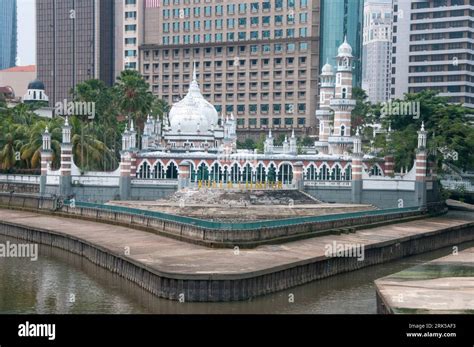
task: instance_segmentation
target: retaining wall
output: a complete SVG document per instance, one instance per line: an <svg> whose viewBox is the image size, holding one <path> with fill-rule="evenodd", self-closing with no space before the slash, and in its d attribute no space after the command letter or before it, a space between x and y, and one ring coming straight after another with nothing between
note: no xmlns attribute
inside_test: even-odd
<svg viewBox="0 0 474 347"><path fill-rule="evenodd" d="M160 297L173 300L178 300L207 302L247 300L254 297L275 292L341 273L429 251L474 239L474 223L384 242L365 247L365 261L359 261L355 258L341 257L330 258L319 257L287 265L282 268L275 269L270 268L256 273L191 275L184 275L169 273L162 273L114 252L75 237L51 231L14 224L0 221L0 233L9 236L66 250L84 257L93 263L109 270L137 284L148 291Z"/></svg>

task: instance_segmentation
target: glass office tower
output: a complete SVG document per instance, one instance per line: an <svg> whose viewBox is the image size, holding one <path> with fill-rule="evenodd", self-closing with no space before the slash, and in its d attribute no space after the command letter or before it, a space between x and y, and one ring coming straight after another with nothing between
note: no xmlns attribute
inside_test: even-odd
<svg viewBox="0 0 474 347"><path fill-rule="evenodd" d="M343 42L346 34L349 43L353 49L353 54L356 58L353 79L354 86L361 86L362 66L361 60L362 46L363 12L364 0L321 0L321 39L320 58L321 64L325 64L327 60L331 64L335 65L335 58L338 48Z"/></svg>
<svg viewBox="0 0 474 347"><path fill-rule="evenodd" d="M0 70L12 67L16 65L17 49L17 4L16 0L0 0Z"/></svg>

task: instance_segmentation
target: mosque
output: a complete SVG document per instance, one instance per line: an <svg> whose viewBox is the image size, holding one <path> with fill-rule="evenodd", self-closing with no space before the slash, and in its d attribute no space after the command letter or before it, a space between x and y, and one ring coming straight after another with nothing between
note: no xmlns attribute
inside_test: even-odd
<svg viewBox="0 0 474 347"><path fill-rule="evenodd" d="M60 170L52 171L49 164L51 160L51 135L46 131L43 137L41 192L65 195L76 195L78 199L91 201L110 200L154 200L184 188L257 190L266 189L295 189L303 191L325 202L366 203L385 208L405 206L424 206L430 201L437 199L436 174L426 160L426 145L427 133L422 126L419 132L418 149L413 167L408 173L394 174L394 156L389 154L381 158L363 152L358 129L353 129L351 122L351 113L357 103L352 97L352 68L354 59L351 46L345 40L338 50L335 68L327 63L322 69L319 108L315 114L320 123L318 140L313 146L299 148L294 132L279 146L275 145L271 130L267 133L263 153L237 149L236 121L232 114L219 116L216 110L201 94L195 67L187 95L173 106L162 124L159 120L148 116L141 139L137 139L137 132L132 121L123 134L120 168L113 173L81 173L72 160L71 129L67 121L64 126Z"/></svg>

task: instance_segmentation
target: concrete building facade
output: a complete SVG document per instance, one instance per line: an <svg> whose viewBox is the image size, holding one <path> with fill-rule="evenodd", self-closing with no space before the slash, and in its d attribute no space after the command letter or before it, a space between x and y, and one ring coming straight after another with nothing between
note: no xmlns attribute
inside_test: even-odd
<svg viewBox="0 0 474 347"><path fill-rule="evenodd" d="M391 91L391 45L392 37L391 33L392 29L392 0L368 0L364 5L363 49L362 60L362 88L366 91L368 98L372 103L385 102L390 99Z"/></svg>
<svg viewBox="0 0 474 347"><path fill-rule="evenodd" d="M108 85L112 84L114 80L114 15L114 7L112 1L86 0L65 0L61 1L47 0L38 0L36 4L37 32L37 76L45 84L46 92L50 97L50 104L53 105L57 102L66 99L72 99L71 91L76 84L92 78L100 79Z"/></svg>
<svg viewBox="0 0 474 347"><path fill-rule="evenodd" d="M361 87L361 78L362 40L363 12L364 0L321 0L321 7L320 60L322 64L328 63L335 66L336 61L334 53L343 42L345 37L352 48L355 59L354 64L354 76L353 80L354 86Z"/></svg>
<svg viewBox="0 0 474 347"><path fill-rule="evenodd" d="M275 133L288 132L295 128L297 133L315 134L317 123L315 115L318 90L319 50L319 1L298 0L282 1L245 1L163 0L159 6L153 6L153 1L145 5L145 22L144 43L140 48L140 69L155 95L173 104L185 95L191 79L193 61L197 62L198 74L197 78L202 87L204 97L212 103L219 113L235 113L238 135L258 138L262 130L272 128Z"/></svg>
<svg viewBox="0 0 474 347"><path fill-rule="evenodd" d="M139 70L139 46L143 43L144 27L144 19L145 13L144 11L146 0L114 0L114 27L115 37L114 41L115 59L115 79L125 69Z"/></svg>
<svg viewBox="0 0 474 347"><path fill-rule="evenodd" d="M16 66L17 50L17 0L2 0L0 6L0 70L2 70Z"/></svg>
<svg viewBox="0 0 474 347"><path fill-rule="evenodd" d="M12 87L15 93L16 98L20 98L27 93L28 88L28 84L32 81L36 79L36 65L30 65L28 66L19 66L6 69L0 71L0 86L8 86Z"/></svg>
<svg viewBox="0 0 474 347"><path fill-rule="evenodd" d="M410 1L394 0L393 9L394 18L393 25L392 70L391 93L392 97L401 98L405 92L413 93L428 89L436 90L443 96L448 97L451 102L463 104L467 107L474 108L474 57L473 52L474 0L414 0Z"/></svg>

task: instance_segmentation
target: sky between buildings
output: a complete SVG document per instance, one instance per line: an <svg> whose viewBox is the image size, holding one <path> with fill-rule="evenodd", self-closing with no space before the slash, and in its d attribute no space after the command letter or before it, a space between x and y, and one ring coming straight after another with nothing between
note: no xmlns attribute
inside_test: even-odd
<svg viewBox="0 0 474 347"><path fill-rule="evenodd" d="M35 12L35 0L17 0L18 22L18 52L17 65L31 65L36 64L36 35Z"/></svg>

